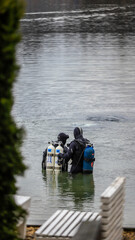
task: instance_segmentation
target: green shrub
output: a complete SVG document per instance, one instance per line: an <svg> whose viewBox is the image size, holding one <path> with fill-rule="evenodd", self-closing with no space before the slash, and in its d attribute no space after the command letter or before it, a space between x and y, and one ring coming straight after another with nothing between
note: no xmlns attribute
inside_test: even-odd
<svg viewBox="0 0 135 240"><path fill-rule="evenodd" d="M16 224L19 217L24 215L22 209L17 206L14 201L13 194L16 194L17 190L16 185L16 177L23 174L26 168L23 162L23 159L20 148L21 148L23 136L24 132L22 128L18 128L11 114L13 103L14 102L13 95L13 85L15 81L19 68L16 63L16 44L20 41L19 27L19 23L23 13L23 5L21 1L17 0L0 0L0 240L14 240L18 239L16 231Z"/></svg>

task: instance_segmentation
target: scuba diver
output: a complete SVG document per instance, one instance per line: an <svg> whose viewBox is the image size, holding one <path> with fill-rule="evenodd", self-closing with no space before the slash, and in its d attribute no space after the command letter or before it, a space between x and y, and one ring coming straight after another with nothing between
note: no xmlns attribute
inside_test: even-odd
<svg viewBox="0 0 135 240"><path fill-rule="evenodd" d="M83 137L83 132L82 128L76 127L74 130L74 137L75 139L70 143L69 148L67 152L62 154L63 153L59 153L58 158L59 156L59 163L60 165L63 160L67 163L71 158L72 160L72 164L70 172L73 173L83 173L83 161L84 157L83 154L86 147L86 144L90 144L90 141L84 138Z"/></svg>
<svg viewBox="0 0 135 240"><path fill-rule="evenodd" d="M59 145L60 142L60 146L63 148L63 152L65 153L69 150L68 149L65 145L67 140L69 137L69 135L66 135L66 134L62 132L63 133L59 133L57 137L57 141L54 142L53 145L55 148ZM42 165L42 169L46 169L46 165L47 151L47 147L43 153ZM68 163L65 163L65 161L63 161L62 166L62 171L67 171L68 167Z"/></svg>

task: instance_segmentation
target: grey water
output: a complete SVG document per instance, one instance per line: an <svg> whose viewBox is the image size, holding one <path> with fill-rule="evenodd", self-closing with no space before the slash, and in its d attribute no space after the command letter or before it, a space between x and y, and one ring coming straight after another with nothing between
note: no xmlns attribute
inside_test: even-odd
<svg viewBox="0 0 135 240"><path fill-rule="evenodd" d="M17 177L18 195L24 195L31 196L30 214L28 220L28 224L40 225L46 220L58 209L64 209L84 211L100 211L100 195L112 182L118 176L124 176L126 179L125 200L124 217L124 226L135 227L135 146L135 52L135 19L134 15L135 5L117 4L90 4L89 1L78 0L74 1L36 1L27 1L26 10L23 18L20 23L21 25L22 39L17 49L17 60L21 68L13 89L14 99L14 105L12 113L18 126L24 126L26 133L23 141L22 150L24 161L28 168L25 173L24 177ZM48 145L48 141L56 140L58 133L64 132L70 135L69 142L73 140L73 131L76 126L82 127L84 132L84 136L90 140L94 145L96 154L96 158L93 175L81 175L71 176L67 173L60 173L44 172L41 168L42 154L44 150Z"/></svg>

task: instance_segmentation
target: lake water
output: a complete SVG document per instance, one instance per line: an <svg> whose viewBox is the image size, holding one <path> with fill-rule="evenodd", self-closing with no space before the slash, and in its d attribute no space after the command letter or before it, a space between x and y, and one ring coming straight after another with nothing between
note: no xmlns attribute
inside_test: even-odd
<svg viewBox="0 0 135 240"><path fill-rule="evenodd" d="M30 168L25 172L25 176L17 178L18 194L31 196L31 200L30 215L28 219L28 224L41 224L58 209L64 209L86 211L99 211L100 207L100 195L118 175L126 177L126 189L124 219L124 226L135 227L135 146L135 32L135 19L134 15L135 5L108 5L104 4L92 5L86 1L80 0L72 1L49 1L50 5L45 1L40 0L38 1L28 1L26 13L21 21L21 28L23 35L22 40L18 47L17 54L17 58L21 68L17 81L14 86L14 91L15 103L13 109L13 114L19 127L23 125L26 130L26 135L23 142L22 151L26 164ZM83 175L79 174L72 177L67 173L54 174L46 172L42 172L41 165L43 151L48 145L48 141L55 140L59 132L64 132L70 135L69 143L73 138L73 131L76 126L82 127L84 132L84 137L88 138L94 145L96 153L96 159L93 175Z"/></svg>

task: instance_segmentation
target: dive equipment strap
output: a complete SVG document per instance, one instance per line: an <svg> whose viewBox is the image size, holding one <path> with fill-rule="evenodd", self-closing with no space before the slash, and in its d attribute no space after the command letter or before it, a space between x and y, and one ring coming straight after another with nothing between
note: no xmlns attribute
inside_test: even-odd
<svg viewBox="0 0 135 240"><path fill-rule="evenodd" d="M76 165L74 169L74 171L77 167L81 159L84 152L86 146L84 146L84 148L82 152ZM76 140L77 143L81 145L78 140L77 142Z"/></svg>

